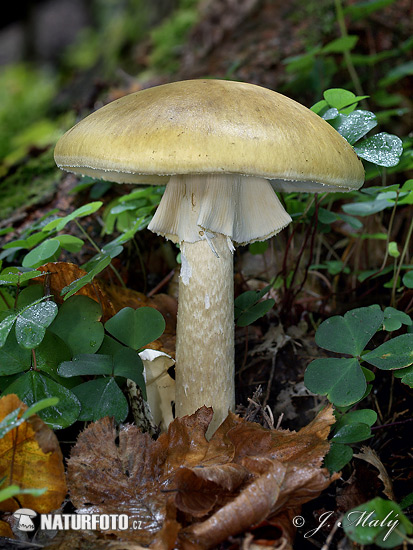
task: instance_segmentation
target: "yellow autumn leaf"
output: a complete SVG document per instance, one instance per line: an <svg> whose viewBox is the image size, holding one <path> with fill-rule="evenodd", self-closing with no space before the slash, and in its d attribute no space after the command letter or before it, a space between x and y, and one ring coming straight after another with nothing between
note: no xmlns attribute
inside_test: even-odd
<svg viewBox="0 0 413 550"><path fill-rule="evenodd" d="M47 513L59 508L66 495L66 486L63 459L57 438L51 429L36 415L32 415L29 419L7 433L0 441L0 479L5 478L2 488L17 484L21 489L31 489L48 488L40 497L29 494L19 494L17 498L10 498L0 503L0 511L13 512L20 508L29 508L39 513ZM11 394L0 398L0 422L13 411L20 407L20 417L28 407L15 395Z"/></svg>

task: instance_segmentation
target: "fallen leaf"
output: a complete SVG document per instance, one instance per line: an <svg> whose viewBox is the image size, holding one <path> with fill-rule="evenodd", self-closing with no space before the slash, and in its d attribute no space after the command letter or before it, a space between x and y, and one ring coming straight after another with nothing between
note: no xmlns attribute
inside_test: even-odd
<svg viewBox="0 0 413 550"><path fill-rule="evenodd" d="M10 526L6 521L0 520L0 537L9 538L14 538L14 535L12 530Z"/></svg>
<svg viewBox="0 0 413 550"><path fill-rule="evenodd" d="M39 513L48 513L60 507L66 495L66 486L63 459L57 438L51 429L36 415L32 415L28 420L10 431L0 440L0 478L5 478L2 488L13 484L17 485L22 489L45 488L49 489L41 496L35 496L28 494L18 494L18 501L14 497L0 503L0 511L13 512L20 508L30 508ZM10 413L20 407L19 418L28 407L15 395L10 394L0 398L0 422Z"/></svg>
<svg viewBox="0 0 413 550"><path fill-rule="evenodd" d="M318 496L338 475L330 476L327 470L319 467L330 446L326 440L334 418L331 405L319 413L315 420L297 433L279 430L267 430L256 424L247 422L231 413L209 441L204 437L212 417L212 409L203 407L193 415L174 420L156 442L133 426L123 426L117 431L112 420L105 418L90 425L79 437L68 463L68 481L72 501L80 513L126 513L133 519L141 521L142 530L113 533L117 536L156 549L204 550L215 546L229 537L251 529L267 519L285 526L279 530L288 543L291 537L285 525L285 513Z"/></svg>
<svg viewBox="0 0 413 550"><path fill-rule="evenodd" d="M375 467L379 472L378 478L382 481L384 486L383 493L391 500L395 500L392 483L390 478L383 464L377 454L374 450L367 446L361 446L361 452L353 455L355 459L358 458L367 462Z"/></svg>

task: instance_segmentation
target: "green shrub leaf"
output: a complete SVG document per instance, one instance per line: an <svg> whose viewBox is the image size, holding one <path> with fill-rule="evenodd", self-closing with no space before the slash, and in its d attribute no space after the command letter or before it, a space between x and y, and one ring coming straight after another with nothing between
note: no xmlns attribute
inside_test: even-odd
<svg viewBox="0 0 413 550"><path fill-rule="evenodd" d="M329 123L352 145L367 134L369 131L377 125L377 118L372 112L363 110L356 110L347 115L341 114L329 120Z"/></svg>
<svg viewBox="0 0 413 550"><path fill-rule="evenodd" d="M129 307L123 309L105 323L105 329L114 337L124 344L135 350L138 350L161 336L165 329L165 322L161 313L155 309L150 307L142 307L135 310Z"/></svg>
<svg viewBox="0 0 413 550"><path fill-rule="evenodd" d="M345 406L352 405L363 397L367 386L365 377L356 358L323 358L312 361L307 368L304 378L304 382L306 386L311 392L326 395L331 402L338 406Z"/></svg>
<svg viewBox="0 0 413 550"><path fill-rule="evenodd" d="M46 301L28 307L18 315L16 322L16 338L19 345L27 349L32 349L37 347L42 341L45 335L46 329L53 321L58 313L58 309L56 303L52 301Z"/></svg>
<svg viewBox="0 0 413 550"><path fill-rule="evenodd" d="M24 371L29 369L31 365L31 354L30 350L20 347L17 342L14 332L11 332L8 336L3 347L0 348L0 376L7 376Z"/></svg>
<svg viewBox="0 0 413 550"><path fill-rule="evenodd" d="M53 429L60 429L68 427L77 420L80 410L80 404L77 398L70 390L65 388L48 377L36 371L30 371L20 377L4 390L4 394L15 393L26 405L30 406L43 399L57 397L60 401L55 405L47 408L39 412L39 416Z"/></svg>
<svg viewBox="0 0 413 550"><path fill-rule="evenodd" d="M399 163L400 157L403 151L403 145L401 140L399 137L385 133L379 133L364 140L354 148L358 156L372 163L382 166L388 167L395 166Z"/></svg>
<svg viewBox="0 0 413 550"><path fill-rule="evenodd" d="M374 350L362 356L364 360L382 370L392 370L407 367L413 364L413 334L404 334L385 342Z"/></svg>
<svg viewBox="0 0 413 550"><path fill-rule="evenodd" d="M338 443L354 443L365 440L371 437L371 432L370 428L367 424L356 422L351 424L347 424L343 426L338 430L337 430L332 439L334 441Z"/></svg>
<svg viewBox="0 0 413 550"><path fill-rule="evenodd" d="M406 517L397 503L377 497L375 499L360 505L353 509L345 513L342 523L342 527L349 538L361 545L376 545L381 548L392 548L401 545L406 535L413 533L413 525Z"/></svg>
<svg viewBox="0 0 413 550"><path fill-rule="evenodd" d="M352 459L353 455L353 450L348 446L344 444L333 442L331 442L330 446L330 450L325 458L324 462L324 466L331 472L338 472Z"/></svg>
<svg viewBox="0 0 413 550"><path fill-rule="evenodd" d="M128 413L128 404L125 397L113 378L99 378L80 385L73 389L81 404L81 412L79 416L79 420L88 421L95 421L106 416L114 417L116 422L122 422L126 417Z"/></svg>
<svg viewBox="0 0 413 550"><path fill-rule="evenodd" d="M22 263L23 267L29 267L36 268L50 261L56 260L60 249L60 243L58 239L52 238L53 239L48 239L29 252L23 259Z"/></svg>
<svg viewBox="0 0 413 550"><path fill-rule="evenodd" d="M316 333L316 343L322 348L339 353L343 353L355 356L359 356L364 349L366 345L383 323L384 315L379 306L377 304L367 307L350 310L343 316L333 316L323 322L319 327Z"/></svg>
<svg viewBox="0 0 413 550"><path fill-rule="evenodd" d="M99 304L90 298L81 295L72 297L61 305L58 314L48 329L61 338L68 346L72 352L72 356L87 353L95 353L99 348L103 340L104 334L104 328L100 321L101 315L101 309Z"/></svg>
<svg viewBox="0 0 413 550"><path fill-rule="evenodd" d="M384 311L384 329L388 331L394 331L399 329L403 324L407 326L411 326L413 322L409 315L392 307L386 307Z"/></svg>

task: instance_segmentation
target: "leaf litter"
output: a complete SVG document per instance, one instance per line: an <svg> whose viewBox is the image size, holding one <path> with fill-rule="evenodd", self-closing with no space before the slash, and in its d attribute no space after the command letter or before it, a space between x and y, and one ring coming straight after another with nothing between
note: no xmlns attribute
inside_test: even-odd
<svg viewBox="0 0 413 550"><path fill-rule="evenodd" d="M205 435L213 414L212 408L202 407L193 415L174 420L166 433L162 434L156 441L133 425L125 425L117 429L112 419L104 418L88 426L79 436L68 463L68 484L72 502L78 513L126 513L131 519L139 522L140 529L102 533L154 549L207 550L235 535L252 529L265 521L269 525L277 525L283 537L291 543L292 530L282 527L293 510L299 510L300 505L318 496L330 483L338 478L338 474L331 475L320 465L329 448L327 438L331 425L335 421L332 407L328 406L321 411L313 421L298 432L265 429L258 424L246 421L231 413L208 442Z"/></svg>

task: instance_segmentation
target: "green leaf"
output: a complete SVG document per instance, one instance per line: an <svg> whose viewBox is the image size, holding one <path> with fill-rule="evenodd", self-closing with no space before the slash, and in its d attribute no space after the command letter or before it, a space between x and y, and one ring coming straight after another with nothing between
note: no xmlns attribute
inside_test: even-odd
<svg viewBox="0 0 413 550"><path fill-rule="evenodd" d="M257 255L265 253L269 246L269 242L268 240L266 241L258 241L250 244L249 247L249 252L254 255Z"/></svg>
<svg viewBox="0 0 413 550"><path fill-rule="evenodd" d="M343 353L355 356L359 356L366 345L383 323L384 315L379 306L375 304L371 306L350 310L343 316L335 316L331 317L322 323L317 330L315 339L317 344L325 349L339 353Z"/></svg>
<svg viewBox="0 0 413 550"><path fill-rule="evenodd" d="M314 360L309 364L305 373L304 380L305 385L311 392L326 395L331 402L338 406L347 406L353 404L362 398L366 389L366 379L360 367L358 360L354 358L323 358Z"/></svg>
<svg viewBox="0 0 413 550"><path fill-rule="evenodd" d="M377 497L345 513L342 522L342 526L347 536L353 541L363 545L368 545L373 544L381 548L392 548L401 545L407 534L413 533L413 525L403 513L399 505L394 502Z"/></svg>
<svg viewBox="0 0 413 550"><path fill-rule="evenodd" d="M81 250L82 246L84 245L84 241L77 237L70 235L63 234L65 235L59 235L54 238L59 241L61 248L62 248L70 252L75 253Z"/></svg>
<svg viewBox="0 0 413 550"><path fill-rule="evenodd" d="M322 48L321 53L341 53L352 50L355 46L358 40L358 36L354 35L346 35L332 41Z"/></svg>
<svg viewBox="0 0 413 550"><path fill-rule="evenodd" d="M241 314L236 321L237 326L244 327L253 323L257 320L265 315L269 311L274 307L275 303L275 299L269 298L271 299L264 300L257 303L249 309Z"/></svg>
<svg viewBox="0 0 413 550"><path fill-rule="evenodd" d="M19 315L16 321L16 337L19 345L27 349L32 349L37 347L42 341L45 335L46 329L54 320L58 312L57 304L51 301L47 301L41 303L35 304L28 307L22 312Z"/></svg>
<svg viewBox="0 0 413 550"><path fill-rule="evenodd" d="M403 498L401 502L399 504L401 509L404 509L409 507L413 505L413 492L411 492Z"/></svg>
<svg viewBox="0 0 413 550"><path fill-rule="evenodd" d="M37 402L32 405L23 413L22 418L26 419L44 409L48 407L57 405L59 401L59 398L55 397L51 397L49 398L41 399L41 400Z"/></svg>
<svg viewBox="0 0 413 550"><path fill-rule="evenodd" d="M376 11L381 10L385 7L394 3L397 0L364 0L356 3L347 5L344 9L344 13L350 15L355 20L357 20L365 18L372 13Z"/></svg>
<svg viewBox="0 0 413 550"><path fill-rule="evenodd" d="M332 439L334 441L338 443L354 443L365 440L371 437L371 432L370 428L367 424L356 422L355 423L343 425L340 429L337 430Z"/></svg>
<svg viewBox="0 0 413 550"><path fill-rule="evenodd" d="M103 203L99 201L89 203L77 209L73 212L67 216L60 218L54 220L48 223L42 230L45 231L50 231L54 229L57 231L61 231L69 222L78 218L86 216L92 214L97 211L101 207Z"/></svg>
<svg viewBox="0 0 413 550"><path fill-rule="evenodd" d="M146 401L146 386L143 374L144 369L142 361L138 354L133 349L123 347L118 351L117 351L113 358L114 366L114 372L115 376L123 377L134 381L142 391L143 397Z"/></svg>
<svg viewBox="0 0 413 550"><path fill-rule="evenodd" d="M66 361L61 364L58 369L58 374L63 377L69 377L85 375L111 375L113 371L113 359L111 355L93 354L79 354L81 355L74 356L72 361Z"/></svg>
<svg viewBox="0 0 413 550"><path fill-rule="evenodd" d="M393 373L396 378L401 378L401 382L407 385L412 388L413 388L413 365L411 365L411 366L397 370Z"/></svg>
<svg viewBox="0 0 413 550"><path fill-rule="evenodd" d="M347 115L340 114L328 122L352 145L369 132L373 128L377 125L377 118L372 112L363 110L356 110Z"/></svg>
<svg viewBox="0 0 413 550"><path fill-rule="evenodd" d="M22 489L16 485L10 485L5 488L0 490L0 502L2 502L9 499L21 494L29 494L33 496L40 496L45 493L48 489L47 488L31 489Z"/></svg>
<svg viewBox="0 0 413 550"><path fill-rule="evenodd" d="M403 145L401 139L397 136L385 133L379 133L364 140L358 145L353 147L358 156L370 162L381 166L390 167L395 166L399 163L403 150Z"/></svg>
<svg viewBox="0 0 413 550"><path fill-rule="evenodd" d="M364 360L382 370L392 370L407 367L413 364L413 334L404 334L385 342L374 350L362 356Z"/></svg>
<svg viewBox="0 0 413 550"><path fill-rule="evenodd" d="M362 423L368 425L370 428L377 420L377 414L374 410L368 409L362 409L348 412L340 418L334 426L334 428L336 431L342 428L343 426L356 423Z"/></svg>
<svg viewBox="0 0 413 550"><path fill-rule="evenodd" d="M17 309L21 310L32 305L34 302L38 303L45 298L43 285L35 284L28 286L20 291L17 298Z"/></svg>
<svg viewBox="0 0 413 550"><path fill-rule="evenodd" d="M138 350L161 336L165 329L165 322L161 313L154 308L146 307L142 307L135 310L129 307L123 309L105 323L105 329L113 336L126 345L135 350Z"/></svg>
<svg viewBox="0 0 413 550"><path fill-rule="evenodd" d="M257 291L248 290L241 294L236 298L234 302L235 312L236 319L242 313L246 310L253 306L257 301Z"/></svg>
<svg viewBox="0 0 413 550"><path fill-rule="evenodd" d="M31 279L43 276L46 273L35 270L25 272L19 270L15 268L6 268L0 275L0 285L20 285L26 282Z"/></svg>
<svg viewBox="0 0 413 550"><path fill-rule="evenodd" d="M83 379L79 378L64 379L57 374L59 364L72 358L70 349L62 339L47 329L44 339L36 350L36 357L37 369L45 373L58 383L69 389L81 383Z"/></svg>
<svg viewBox="0 0 413 550"><path fill-rule="evenodd" d="M3 319L0 323L0 347L4 346L5 343L8 337L13 325L16 320L18 315L16 314L12 314Z"/></svg>
<svg viewBox="0 0 413 550"><path fill-rule="evenodd" d="M349 203L342 206L343 209L346 213L358 216L368 216L375 213L382 211L387 208L394 207L387 199L373 200L362 202Z"/></svg>
<svg viewBox="0 0 413 550"><path fill-rule="evenodd" d="M80 410L80 403L74 394L69 390L40 373L35 371L30 371L20 377L3 391L4 394L8 394L15 393L26 405L30 406L43 399L54 397L59 399L58 404L40 411L39 416L53 429L60 429L68 427L76 421Z"/></svg>
<svg viewBox="0 0 413 550"><path fill-rule="evenodd" d="M344 114L348 114L354 110L356 104L360 101L369 97L370 96L356 96L351 92L347 90L339 88L333 88L325 91L323 95L328 104Z"/></svg>
<svg viewBox="0 0 413 550"><path fill-rule="evenodd" d="M361 366L362 370L367 382L370 382L375 380L375 374L369 369L364 366Z"/></svg>
<svg viewBox="0 0 413 550"><path fill-rule="evenodd" d="M407 272L406 273L403 277L402 281L404 285L408 288L413 288L413 270Z"/></svg>
<svg viewBox="0 0 413 550"><path fill-rule="evenodd" d="M54 261L57 259L60 248L60 242L55 238L51 238L53 239L48 239L43 242L24 256L22 263L23 267L29 267L36 268L50 261Z"/></svg>
<svg viewBox="0 0 413 550"><path fill-rule="evenodd" d="M106 416L114 417L116 422L122 422L126 417L128 413L128 404L125 397L113 378L99 378L80 385L72 390L77 395L82 407L78 420L89 421L95 421Z"/></svg>
<svg viewBox="0 0 413 550"><path fill-rule="evenodd" d="M353 457L353 453L352 448L348 446L340 443L331 442L330 446L330 450L326 457L325 456L324 465L331 473L340 471Z"/></svg>
<svg viewBox="0 0 413 550"><path fill-rule="evenodd" d="M387 75L384 78L380 79L378 85L381 87L386 87L396 82L405 77L413 74L413 61L409 61L402 64L389 71Z"/></svg>
<svg viewBox="0 0 413 550"><path fill-rule="evenodd" d="M72 356L87 353L95 353L99 348L103 340L104 334L104 330L103 325L100 321L101 315L101 309L99 304L90 298L81 295L72 297L61 305L57 316L49 328L50 331L58 335L68 346L72 352Z"/></svg>
<svg viewBox="0 0 413 550"><path fill-rule="evenodd" d="M403 324L407 326L412 326L412 320L409 315L392 307L386 307L384 311L384 329L388 331L394 331L399 329Z"/></svg>
<svg viewBox="0 0 413 550"><path fill-rule="evenodd" d="M111 262L111 257L108 255L103 255L99 261L95 262L88 273L84 276L74 281L62 289L61 295L65 295L65 300L71 297L82 288L87 284L91 282L95 276L105 269Z"/></svg>
<svg viewBox="0 0 413 550"><path fill-rule="evenodd" d="M31 354L30 350L20 347L17 342L14 331L8 335L8 336L4 345L0 349L0 376L6 376L24 371L29 369L31 365Z"/></svg>
<svg viewBox="0 0 413 550"><path fill-rule="evenodd" d="M400 255L400 251L399 253L397 242L392 241L388 243L388 251L389 255L395 258L399 257Z"/></svg>

